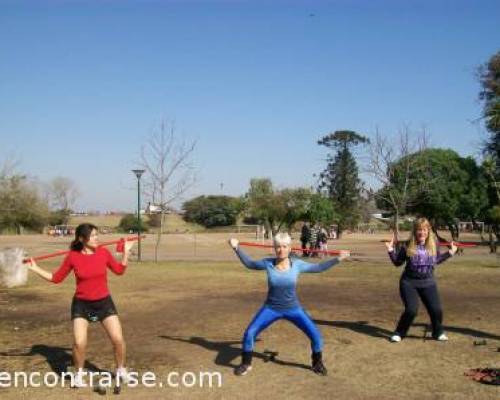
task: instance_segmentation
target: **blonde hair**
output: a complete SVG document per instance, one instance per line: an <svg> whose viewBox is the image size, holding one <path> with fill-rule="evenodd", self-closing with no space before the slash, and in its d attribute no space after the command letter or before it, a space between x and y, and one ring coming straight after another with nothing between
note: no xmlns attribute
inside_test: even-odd
<svg viewBox="0 0 500 400"><path fill-rule="evenodd" d="M407 249L407 256L412 257L415 255L417 247L416 232L419 229L423 228L427 228L429 232L427 238L425 242L425 248L430 256L436 256L437 252L437 248L436 243L434 236L432 232L432 227L429 221L425 218L417 218L414 222L412 231Z"/></svg>
<svg viewBox="0 0 500 400"><path fill-rule="evenodd" d="M274 246L287 245L288 247L291 243L291 238L289 234L288 233L278 232L273 238L273 242Z"/></svg>

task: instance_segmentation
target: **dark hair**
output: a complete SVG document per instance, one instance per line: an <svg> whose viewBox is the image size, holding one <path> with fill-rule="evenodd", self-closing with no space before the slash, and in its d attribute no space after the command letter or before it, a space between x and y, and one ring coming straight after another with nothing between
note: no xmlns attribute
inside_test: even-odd
<svg viewBox="0 0 500 400"><path fill-rule="evenodd" d="M88 241L93 230L98 230L97 226L89 223L85 223L78 225L75 231L75 239L70 243L70 249L74 251L79 251L83 250L84 245L80 238L82 238L87 241Z"/></svg>

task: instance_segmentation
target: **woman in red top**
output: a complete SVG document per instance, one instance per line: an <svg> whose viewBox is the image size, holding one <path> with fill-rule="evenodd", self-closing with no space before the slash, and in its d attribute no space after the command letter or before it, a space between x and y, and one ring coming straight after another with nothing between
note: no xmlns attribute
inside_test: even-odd
<svg viewBox="0 0 500 400"><path fill-rule="evenodd" d="M79 387L87 386L83 380L83 371L87 341L87 333L89 322L100 321L114 346L115 358L117 369L117 378L123 381L128 380L127 372L125 368L125 344L120 323L115 306L109 292L107 284L107 268L111 269L117 275L123 274L127 266L129 252L133 245L131 241L125 242L121 263L118 263L106 248L98 246L97 226L87 223L77 226L75 233L75 239L70 246L71 250L59 268L53 273L48 272L39 267L32 258L28 268L50 282L59 283L63 281L73 269L76 279L76 289L71 308L71 318L73 322L74 343L73 348L73 358L75 367L78 371L74 380L74 386Z"/></svg>

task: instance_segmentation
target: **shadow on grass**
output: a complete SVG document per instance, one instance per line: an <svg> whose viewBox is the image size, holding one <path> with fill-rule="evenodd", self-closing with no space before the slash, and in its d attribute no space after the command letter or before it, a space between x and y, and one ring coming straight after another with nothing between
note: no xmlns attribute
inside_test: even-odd
<svg viewBox="0 0 500 400"><path fill-rule="evenodd" d="M445 332L451 332L475 338L480 338L496 340L500 340L500 336L490 333L466 327L462 327L450 326L444 325L443 328ZM412 325L413 326L425 327L428 324L421 323L417 323Z"/></svg>
<svg viewBox="0 0 500 400"><path fill-rule="evenodd" d="M314 322L319 325L331 326L349 330L369 336L388 339L393 335L393 331L388 330L371 324L367 321L337 321L314 320ZM466 327L447 326L443 326L444 331L456 333L475 338L482 338L487 339L500 340L500 336L490 333ZM431 332L430 325L423 323L415 323L411 326L423 328L424 335L428 332ZM407 338L418 338L422 339L424 336L408 335Z"/></svg>
<svg viewBox="0 0 500 400"><path fill-rule="evenodd" d="M389 339L393 335L393 331L388 330L377 326L371 325L366 321L334 321L318 320L314 320L315 323L319 325L331 326L349 330L366 335L379 338L384 338Z"/></svg>
<svg viewBox="0 0 500 400"><path fill-rule="evenodd" d="M73 362L70 348L66 348L41 344L37 344L32 346L30 350L24 353L16 349L4 352L0 352L0 356L5 357L30 357L39 355L44 357L53 372L60 374L67 371L68 366L72 365ZM111 371L102 370L94 364L86 360L84 367L89 371L100 373L109 372Z"/></svg>
<svg viewBox="0 0 500 400"><path fill-rule="evenodd" d="M217 353L215 360L215 364L221 366L232 368L236 368L239 364L239 357L241 354L241 341L211 341L199 336L185 337L160 335L159 338L196 345ZM276 364L284 366L299 368L310 370L310 366L304 364L280 360L275 357L270 358L268 354L272 352L266 350L262 353L253 351L253 357L260 359L266 362L270 361Z"/></svg>

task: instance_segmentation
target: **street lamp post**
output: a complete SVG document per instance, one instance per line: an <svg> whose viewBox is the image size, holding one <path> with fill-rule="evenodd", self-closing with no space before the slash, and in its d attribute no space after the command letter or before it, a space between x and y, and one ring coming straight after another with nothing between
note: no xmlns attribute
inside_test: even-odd
<svg viewBox="0 0 500 400"><path fill-rule="evenodd" d="M137 216L138 224L137 228L138 248L138 260L140 263L141 259L141 227L140 202L140 179L145 170L141 169L135 169L131 171L136 175L137 179Z"/></svg>

